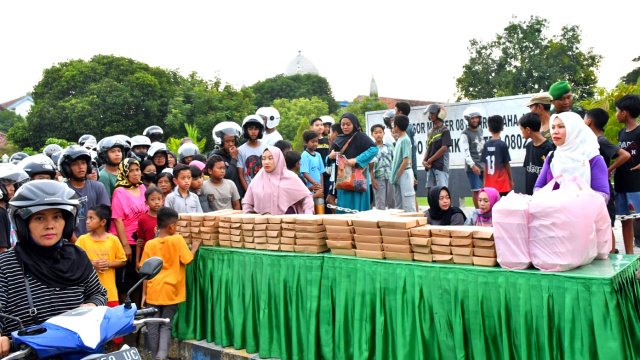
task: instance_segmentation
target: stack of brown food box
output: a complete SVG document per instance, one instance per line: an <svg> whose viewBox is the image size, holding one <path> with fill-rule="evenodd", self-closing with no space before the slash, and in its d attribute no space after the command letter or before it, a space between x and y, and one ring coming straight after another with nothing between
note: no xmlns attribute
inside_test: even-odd
<svg viewBox="0 0 640 360"><path fill-rule="evenodd" d="M354 228L352 222L352 218L349 216L326 216L323 220L323 225L325 226L327 237L327 245L332 254L339 255L352 256L356 255L353 241L354 239Z"/></svg>
<svg viewBox="0 0 640 360"><path fill-rule="evenodd" d="M267 234L266 234L269 217L265 216L258 216L253 218L253 226L251 232L253 236L253 248L255 249L264 250L268 250Z"/></svg>
<svg viewBox="0 0 640 360"><path fill-rule="evenodd" d="M473 227L473 232L472 234L474 250L473 265L486 266L492 267L497 265L497 255L496 253L492 227Z"/></svg>
<svg viewBox="0 0 640 360"><path fill-rule="evenodd" d="M296 243L296 220L297 216L293 215L282 215L281 220L280 251L287 251L292 252L295 250L294 247Z"/></svg>
<svg viewBox="0 0 640 360"><path fill-rule="evenodd" d="M410 240L411 248L414 254L414 260L418 261L429 262L433 262L433 256L431 252L431 234L430 225L423 225L410 229Z"/></svg>
<svg viewBox="0 0 640 360"><path fill-rule="evenodd" d="M224 214L220 216L219 227L219 240L220 246L239 248L243 248L242 220L243 220L241 216L232 214Z"/></svg>
<svg viewBox="0 0 640 360"><path fill-rule="evenodd" d="M295 220L295 244L294 248L296 252L313 253L320 253L328 251L327 242L327 235L325 225L323 225L323 218L318 216L308 215L300 215Z"/></svg>
<svg viewBox="0 0 640 360"><path fill-rule="evenodd" d="M219 228L220 216L238 213L238 211L232 210L224 210L199 214L189 214L183 213L179 214L179 218L177 224L177 231L190 246L192 239L202 239L201 245L206 246L219 246Z"/></svg>
<svg viewBox="0 0 640 360"><path fill-rule="evenodd" d="M410 229L426 224L426 218L422 217L395 217L391 216L384 219L374 219L354 218L352 221L355 233L354 238L356 246L356 256L368 258L381 259L413 260L413 256L410 241Z"/></svg>

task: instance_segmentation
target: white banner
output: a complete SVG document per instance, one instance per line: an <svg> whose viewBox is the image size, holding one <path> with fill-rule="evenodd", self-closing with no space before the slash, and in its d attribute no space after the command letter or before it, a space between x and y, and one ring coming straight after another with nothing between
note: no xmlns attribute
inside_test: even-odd
<svg viewBox="0 0 640 360"><path fill-rule="evenodd" d="M450 169L464 168L464 157L460 148L460 137L467 124L463 117L463 113L466 108L472 106L481 109L484 115L481 124L485 141L491 137L487 124L487 116L500 115L504 118L504 129L500 136L509 146L512 166L522 166L525 155L525 140L522 136L518 123L519 118L530 111L524 104L530 99L533 94L529 94L456 103L444 104L447 114L444 124L449 128L453 144L450 148ZM419 169L423 169L422 162L426 149L426 137L429 130L434 126L423 113L427 106L412 107L409 118L416 130L415 140L417 151L417 163ZM366 130L369 135L371 126L375 124L383 124L383 111L366 112Z"/></svg>

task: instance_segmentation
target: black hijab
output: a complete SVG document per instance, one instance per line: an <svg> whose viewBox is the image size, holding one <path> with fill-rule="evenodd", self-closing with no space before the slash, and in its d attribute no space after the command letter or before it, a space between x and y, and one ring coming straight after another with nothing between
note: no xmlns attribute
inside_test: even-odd
<svg viewBox="0 0 640 360"><path fill-rule="evenodd" d="M429 208L428 210L430 219L439 220L441 221L440 225L451 225L451 218L454 214L458 213L462 214L466 220L466 217L461 209L457 207L450 206L448 210L445 211L440 208L439 203L439 198L441 190L445 190L450 196L450 193L447 187L443 186L437 186L433 188L432 187L428 195L428 200Z"/></svg>
<svg viewBox="0 0 640 360"><path fill-rule="evenodd" d="M353 131L349 134L342 134L338 135L333 144L331 149L340 152L345 144L351 139L352 139L350 143L342 155L343 155L348 159L355 158L367 150L375 145L372 139L361 131L361 126L356 116L351 113L346 113L341 116L341 119L349 119L353 125Z"/></svg>
<svg viewBox="0 0 640 360"><path fill-rule="evenodd" d="M50 247L45 247L38 245L29 235L29 239L19 239L14 249L17 257L24 269L25 274L29 274L47 286L59 288L63 288L80 285L86 281L94 271L92 264L84 251L77 246L62 238L57 244Z"/></svg>

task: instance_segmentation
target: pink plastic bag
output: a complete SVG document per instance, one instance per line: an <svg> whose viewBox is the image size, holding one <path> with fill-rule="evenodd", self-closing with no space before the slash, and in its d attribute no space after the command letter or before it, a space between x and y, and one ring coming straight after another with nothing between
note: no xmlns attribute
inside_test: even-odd
<svg viewBox="0 0 640 360"><path fill-rule="evenodd" d="M597 215L597 208L605 200L579 179L558 177L550 182L532 196L529 208L529 246L532 262L535 267L543 271L565 271L591 263L597 254L597 248L594 223ZM561 183L559 190L552 190L556 183Z"/></svg>
<svg viewBox="0 0 640 360"><path fill-rule="evenodd" d="M529 213L529 204L531 196L516 193L512 191L494 205L492 209L492 219L494 230L494 237L497 256L497 260L501 267L509 269L527 269L531 264L531 259L529 251Z"/></svg>

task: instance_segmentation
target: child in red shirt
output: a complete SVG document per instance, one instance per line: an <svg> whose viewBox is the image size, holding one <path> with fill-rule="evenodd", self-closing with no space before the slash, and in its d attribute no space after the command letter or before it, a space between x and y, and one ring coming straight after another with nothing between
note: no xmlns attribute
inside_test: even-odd
<svg viewBox="0 0 640 360"><path fill-rule="evenodd" d="M140 258L146 242L156 237L157 227L157 212L163 205L163 193L157 186L150 186L145 193L146 204L149 209L147 213L140 216L138 222L137 239L136 268L139 269L140 265Z"/></svg>

